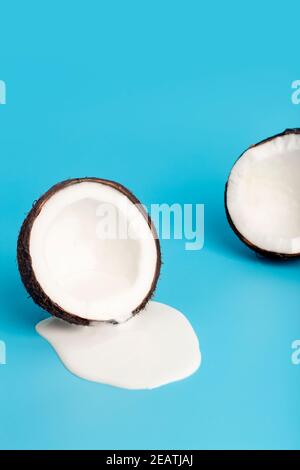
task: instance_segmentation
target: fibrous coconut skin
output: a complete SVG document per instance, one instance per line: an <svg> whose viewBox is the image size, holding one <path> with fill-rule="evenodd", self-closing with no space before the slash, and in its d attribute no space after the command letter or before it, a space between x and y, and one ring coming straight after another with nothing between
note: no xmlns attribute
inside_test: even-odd
<svg viewBox="0 0 300 470"><path fill-rule="evenodd" d="M114 181L102 179L94 177L85 177L66 180L58 183L52 187L34 203L32 208L25 219L23 223L19 234L17 246L17 258L19 270L23 284L34 302L52 315L62 319L70 323L81 325L89 325L92 320L75 315L71 312L66 311L56 303L52 301L44 291L38 281L34 273L30 251L30 238L33 225L37 217L40 213L44 205L58 192L70 186L88 182L106 185L118 191L129 199L130 202L136 206L146 220L155 242L157 257L155 272L151 287L140 304L132 311L132 316L143 310L154 294L160 273L161 265L161 253L159 240L154 226L150 217L143 207L138 199L124 186ZM113 323L119 323L113 317L109 320L104 320Z"/></svg>
<svg viewBox="0 0 300 470"><path fill-rule="evenodd" d="M287 253L279 251L267 250L254 244L241 233L238 229L233 221L228 208L228 202L227 198L228 192L228 186L230 175L225 185L224 198L225 210L227 219L230 225L234 232L241 241L257 254L270 259L279 260L287 260L296 258L300 258L300 252L294 253ZM235 163L233 167L234 169L235 164L241 159L248 150L253 149L267 143L279 138L292 135L300 135L300 128L289 128L284 131L273 136L267 138L257 143L252 145L244 152L238 158Z"/></svg>

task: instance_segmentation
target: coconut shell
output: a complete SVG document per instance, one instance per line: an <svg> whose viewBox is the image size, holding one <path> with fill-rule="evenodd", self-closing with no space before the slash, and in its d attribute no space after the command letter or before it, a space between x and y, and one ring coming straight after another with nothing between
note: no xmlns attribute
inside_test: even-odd
<svg viewBox="0 0 300 470"><path fill-rule="evenodd" d="M55 194L59 191L69 186L84 182L93 182L107 185L117 190L126 196L133 204L138 205L138 208L146 220L155 240L157 255L157 260L156 269L152 284L142 303L136 307L132 314L135 315L145 307L154 294L160 273L161 265L161 253L159 240L154 226L149 215L145 210L138 199L126 188L117 182L93 177L70 179L59 183L50 188L43 196L34 203L32 208L23 223L19 234L17 246L17 258L20 275L23 283L27 291L36 304L51 314L68 322L80 325L89 325L91 320L82 318L64 310L56 303L51 300L43 290L36 278L33 270L30 252L30 237L32 228L35 220L41 211L45 203ZM110 322L117 323L113 318Z"/></svg>
<svg viewBox="0 0 300 470"><path fill-rule="evenodd" d="M300 257L300 253L290 254L283 253L270 251L262 249L256 246L243 236L239 231L233 222L228 209L227 202L227 195L228 179L225 185L224 200L226 216L230 226L239 239L252 250L256 253L264 257L277 260L286 260ZM265 139L251 146L244 152L238 158L235 163L244 155L244 153L250 149L271 141L276 138L291 134L300 134L300 128L291 128L284 131L280 133Z"/></svg>

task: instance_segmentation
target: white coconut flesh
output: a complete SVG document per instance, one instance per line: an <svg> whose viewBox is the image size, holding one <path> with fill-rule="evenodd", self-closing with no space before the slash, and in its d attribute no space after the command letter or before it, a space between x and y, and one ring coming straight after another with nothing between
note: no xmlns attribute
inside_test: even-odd
<svg viewBox="0 0 300 470"><path fill-rule="evenodd" d="M300 253L300 135L290 133L280 136L247 150L236 163L232 170L228 181L226 198L227 210L236 229L245 239L258 248L277 253L291 255Z"/></svg>
<svg viewBox="0 0 300 470"><path fill-rule="evenodd" d="M65 311L85 319L97 321L115 320L121 322L129 318L134 310L141 304L149 292L156 274L157 252L155 240L147 221L136 205L131 202L128 197L118 190L106 184L91 182L80 182L59 190L46 201L33 224L30 237L30 252L34 274L41 287L48 297Z"/></svg>

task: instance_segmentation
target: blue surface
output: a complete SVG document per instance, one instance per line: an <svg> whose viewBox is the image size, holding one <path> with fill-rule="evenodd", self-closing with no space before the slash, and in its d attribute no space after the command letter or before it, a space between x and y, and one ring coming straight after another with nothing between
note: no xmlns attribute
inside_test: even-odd
<svg viewBox="0 0 300 470"><path fill-rule="evenodd" d="M299 2L258 1L246 2L110 1L60 2L53 0L47 2L2 2L0 9L0 78L7 83L7 104L0 107L1 182L0 186L1 228L0 338L7 345L7 365L0 365L0 448L300 448L300 368L291 364L291 342L300 338L300 262L275 263L258 260L234 235L227 224L223 208L223 188L234 159L250 144L289 127L300 126L300 107L291 103L291 82L299 78ZM34 325L47 315L27 299L18 274L15 259L15 248L18 230L33 200L60 179L91 175L117 180L130 188L146 203L205 203L205 248L201 251L185 251L183 241L162 241L164 264L156 299L180 308L191 320L201 340L203 363L201 369L188 380L151 391L132 392L83 381L66 371L50 346L35 333Z"/></svg>

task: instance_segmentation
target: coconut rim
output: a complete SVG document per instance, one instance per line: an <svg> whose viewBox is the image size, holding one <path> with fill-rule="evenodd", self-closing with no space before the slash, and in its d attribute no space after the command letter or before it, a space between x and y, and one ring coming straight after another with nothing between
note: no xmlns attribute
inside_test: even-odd
<svg viewBox="0 0 300 470"><path fill-rule="evenodd" d="M37 200L34 203L30 211L23 222L18 238L17 247L17 261L21 279L29 295L34 301L38 305L52 315L71 323L81 325L88 325L96 320L87 319L71 313L65 310L52 300L42 288L35 275L32 264L32 260L30 252L30 241L31 231L36 218L40 213L43 207L48 200L58 192L72 185L78 184L86 182L97 183L109 186L118 191L128 198L130 202L136 206L145 219L155 241L155 244L157 257L155 270L151 286L143 300L132 312L132 316L143 310L154 294L160 274L161 266L162 265L160 244L156 230L150 216L133 193L120 183L110 180L94 177L85 177L81 178L75 178L62 181L54 185ZM118 323L113 317L111 320L98 320L99 322Z"/></svg>
<svg viewBox="0 0 300 470"><path fill-rule="evenodd" d="M228 222L230 226L239 239L253 251L262 256L272 259L285 260L289 260L294 259L300 257L300 253L290 253L290 254L266 250L257 246L250 241L245 237L240 232L235 225L231 217L228 209L227 200L227 194L228 182L233 168L238 161L247 151L251 149L259 146L280 137L283 137L287 135L300 135L300 128L288 128L280 133L274 135L270 137L264 139L255 144L249 146L235 161L232 167L226 182L225 186L224 195L224 199L225 211Z"/></svg>

